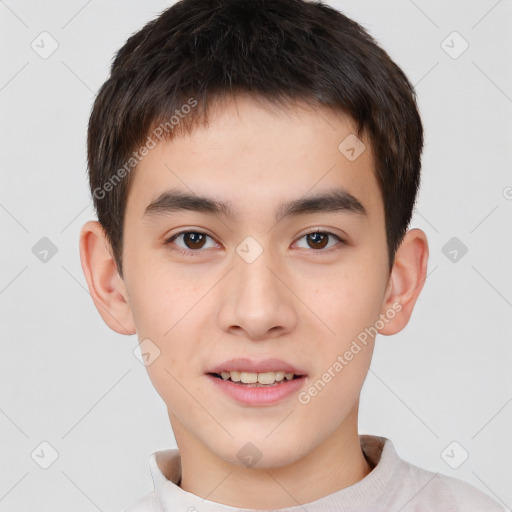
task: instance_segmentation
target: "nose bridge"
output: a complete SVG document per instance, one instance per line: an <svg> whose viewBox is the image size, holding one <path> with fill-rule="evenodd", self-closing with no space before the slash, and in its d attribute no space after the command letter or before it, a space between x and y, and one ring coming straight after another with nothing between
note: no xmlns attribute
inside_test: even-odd
<svg viewBox="0 0 512 512"><path fill-rule="evenodd" d="M277 306L282 293L280 289L283 285L270 270L275 265L270 250L266 249L253 261L242 256L236 261L234 270L237 276L237 303L241 309L246 309L246 314L257 319L258 316L268 315ZM238 253L242 250L240 247Z"/></svg>
<svg viewBox="0 0 512 512"><path fill-rule="evenodd" d="M245 330L245 335L254 338L267 337L269 332L285 331L293 327L297 318L292 301L292 295L283 282L285 278L279 274L283 272L270 249L256 246L253 240L246 240L240 244L234 257L234 264L226 285L219 311L219 319L224 329Z"/></svg>
<svg viewBox="0 0 512 512"><path fill-rule="evenodd" d="M262 253L255 261L249 263L242 259L236 263L235 268L239 277L239 299L255 301L255 307L258 302L262 305L268 304L280 294L278 288L282 285L271 270L273 265L268 250L265 257ZM266 301L261 301L262 296L266 298Z"/></svg>

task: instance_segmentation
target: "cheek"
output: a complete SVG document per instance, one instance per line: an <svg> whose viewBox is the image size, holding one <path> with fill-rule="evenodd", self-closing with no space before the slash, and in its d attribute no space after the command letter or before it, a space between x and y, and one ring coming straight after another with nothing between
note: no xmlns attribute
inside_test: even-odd
<svg viewBox="0 0 512 512"><path fill-rule="evenodd" d="M160 280L145 279L141 278L139 282L133 283L130 289L130 302L138 336L160 339L175 324L173 311L176 311L176 302L180 292L180 289L173 289Z"/></svg>
<svg viewBox="0 0 512 512"><path fill-rule="evenodd" d="M128 292L132 311L138 334L140 339L147 337L161 338L177 321L176 317L187 302L187 294L191 293L190 289L168 272L162 262L156 259L153 251L149 250L144 251L137 247L137 243L126 243L126 247L124 265Z"/></svg>
<svg viewBox="0 0 512 512"><path fill-rule="evenodd" d="M332 334L345 340L356 335L362 330L375 322L379 315L384 294L385 284L381 273L367 265L356 265L351 268L331 272L321 285L316 285L313 293L308 292L314 303L312 308L330 329Z"/></svg>
<svg viewBox="0 0 512 512"><path fill-rule="evenodd" d="M194 342L198 334L194 327L200 308L192 307L197 300L190 290L172 284L160 279L153 280L147 279L139 286L136 302L133 306L134 316L138 336L140 341L149 338L157 349L158 357L146 369L155 389L167 405L172 404L180 410L185 407L191 396L183 390L183 385L190 381L190 377L196 370L193 364L197 350ZM190 393L195 393L188 383L187 388Z"/></svg>
<svg viewBox="0 0 512 512"><path fill-rule="evenodd" d="M197 292L190 288L180 286L162 279L153 280L147 279L134 291L136 297L132 305L133 315L139 339L149 338L157 345L168 364L172 364L179 354L186 353L187 349L192 350L191 342L197 334L194 330L194 318L199 323L197 316L201 310L198 306Z"/></svg>
<svg viewBox="0 0 512 512"><path fill-rule="evenodd" d="M192 282L175 271L171 272L163 265L149 254L134 254L126 267L128 294L138 337L141 342L149 338L159 351L158 359L146 368L159 393L166 388L174 389L180 385L172 377L176 377L179 381L186 377L187 369L183 362L190 363L194 354L195 347L193 342L199 328L202 310L199 301L202 294L198 282Z"/></svg>

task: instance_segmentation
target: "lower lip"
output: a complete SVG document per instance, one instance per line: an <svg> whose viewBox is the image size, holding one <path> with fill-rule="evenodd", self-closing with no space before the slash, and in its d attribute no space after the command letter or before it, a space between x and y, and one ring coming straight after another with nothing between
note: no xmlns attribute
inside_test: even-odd
<svg viewBox="0 0 512 512"><path fill-rule="evenodd" d="M215 385L228 396L245 405L264 405L276 403L300 389L304 384L305 380L305 376L287 381L283 381L279 384L257 387L240 384L235 383L229 380L225 380L211 375L206 375Z"/></svg>

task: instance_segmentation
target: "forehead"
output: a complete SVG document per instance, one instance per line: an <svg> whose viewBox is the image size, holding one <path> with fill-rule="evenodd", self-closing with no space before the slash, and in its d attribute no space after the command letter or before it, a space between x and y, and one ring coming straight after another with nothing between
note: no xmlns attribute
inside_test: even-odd
<svg viewBox="0 0 512 512"><path fill-rule="evenodd" d="M366 138L357 136L355 123L350 117L327 108L313 107L303 102L289 108L279 107L248 96L239 96L219 103L209 112L208 125L196 127L190 134L181 134L170 140L160 142L138 165L130 188L127 210L135 207L140 214L160 194L169 189L178 189L194 194L213 197L231 204L238 214L255 214L272 205L272 214L276 202L289 201L305 195L342 187L361 202L369 214L383 213L383 205L375 173L371 146Z"/></svg>

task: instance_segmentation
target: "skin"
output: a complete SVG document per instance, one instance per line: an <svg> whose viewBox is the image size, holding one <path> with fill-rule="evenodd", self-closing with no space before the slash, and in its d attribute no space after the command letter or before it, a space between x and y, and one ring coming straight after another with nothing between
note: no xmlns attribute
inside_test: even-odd
<svg viewBox="0 0 512 512"><path fill-rule="evenodd" d="M123 252L123 279L119 274L100 225L92 220L83 227L80 241L82 265L93 300L106 323L118 333L137 334L140 341L149 338L161 353L147 368L152 383L165 402L182 461L182 488L203 498L239 508L281 508L308 503L360 481L372 470L361 451L357 427L359 396L371 362L373 339L307 404L299 403L297 392L276 405L242 406L218 391L204 374L213 366L234 357L279 358L303 369L308 375L301 390L307 389L349 348L358 335L386 314L387 322L378 332L390 336L406 326L426 276L428 246L425 234L420 229L409 229L398 251L390 274L388 266L383 203L375 173L370 141L363 139L367 149L354 161L349 161L337 147L355 129L351 118L327 109L315 110L304 104L284 109L269 106L251 97L239 96L211 114L209 126L160 144L137 167L127 203ZM280 203L342 186L363 204L367 216L346 212L310 214L284 219L276 224L272 213ZM190 211L147 216L144 209L163 192L173 188L230 202L239 212L235 220ZM264 251L253 263L247 263L235 250L247 236L252 236ZM261 452L261 459L252 467L245 467L236 454L249 441ZM203 248L181 236L168 245L165 240L185 229L207 233ZM326 248L319 248L305 235L315 230L337 234L346 244L331 237ZM158 460L163 473L169 472L165 457ZM194 255L182 255L172 248L183 248Z"/></svg>

